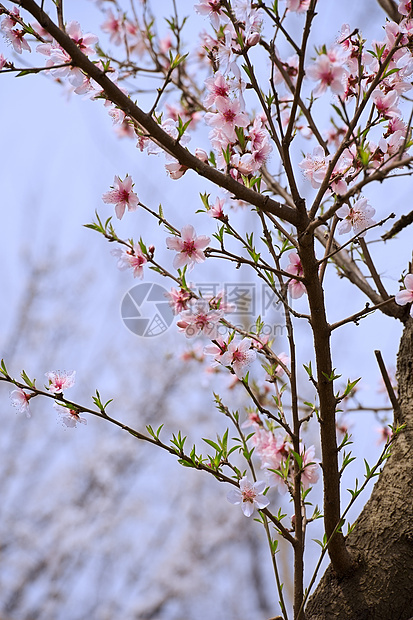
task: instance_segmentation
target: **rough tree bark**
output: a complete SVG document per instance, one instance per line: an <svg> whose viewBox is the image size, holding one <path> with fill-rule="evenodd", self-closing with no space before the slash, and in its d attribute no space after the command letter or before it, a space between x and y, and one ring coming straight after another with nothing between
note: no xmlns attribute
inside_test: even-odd
<svg viewBox="0 0 413 620"><path fill-rule="evenodd" d="M338 579L330 566L323 577L315 593L310 599L306 609L306 620L409 620L413 615L413 319L409 319L404 328L398 355L398 383L400 412L395 414L395 423L406 424L405 430L400 433L392 448L392 454L386 463L369 500L358 519L354 529L347 539L348 548L355 561L355 570L345 578Z"/></svg>

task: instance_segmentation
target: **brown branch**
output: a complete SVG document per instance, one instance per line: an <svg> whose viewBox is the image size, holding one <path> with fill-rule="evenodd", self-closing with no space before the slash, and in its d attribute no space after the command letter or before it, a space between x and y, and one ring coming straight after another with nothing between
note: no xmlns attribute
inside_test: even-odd
<svg viewBox="0 0 413 620"><path fill-rule="evenodd" d="M385 386L395 414L395 419L399 419L400 413L400 405L397 398L392 386L391 381L389 376L380 351L376 349L374 352L376 357Z"/></svg>
<svg viewBox="0 0 413 620"><path fill-rule="evenodd" d="M374 305L380 307L384 314L398 319L403 321L405 316L405 309L397 304L393 303L382 304L382 298L370 285L352 258L347 250L343 246L335 249L338 251L331 252L330 256L341 272L344 277L354 284L372 301ZM325 246L327 241L320 229L315 231L316 239Z"/></svg>
<svg viewBox="0 0 413 620"><path fill-rule="evenodd" d="M413 223L413 210L406 215L402 215L399 220L395 222L390 230L383 235L382 234L382 239L385 241L389 240L408 226Z"/></svg>
<svg viewBox="0 0 413 620"><path fill-rule="evenodd" d="M310 310L317 370L317 389L320 405L320 428L323 469L324 497L324 520L326 536L330 540L329 553L331 561L337 574L342 576L352 570L353 563L345 544L345 540L343 534L337 530L337 525L340 521L340 480L336 431L336 399L334 391L333 370L330 341L331 333L330 327L327 321L323 289L318 274L319 265L315 255L314 236L305 234L300 236L300 256L305 278Z"/></svg>
<svg viewBox="0 0 413 620"><path fill-rule="evenodd" d="M402 15L398 11L396 2L393 0L377 0L382 9L386 12L392 21L398 23L402 20Z"/></svg>
<svg viewBox="0 0 413 620"><path fill-rule="evenodd" d="M385 305L392 301L394 301L394 297L389 298L374 306L370 306L367 302L364 309L355 313L352 315L342 320L335 323L330 326L330 330L332 331L350 322L354 322L354 323L358 324L358 320L362 318L368 314L375 311L377 309L381 309Z"/></svg>
<svg viewBox="0 0 413 620"><path fill-rule="evenodd" d="M63 13L63 0L56 0L56 7L58 18L58 24L60 29L64 31L65 31L65 27Z"/></svg>
<svg viewBox="0 0 413 620"><path fill-rule="evenodd" d="M360 238L359 241L363 254L366 264L369 270L375 284L384 301L390 298L386 290L376 269L373 261L364 238Z"/></svg>

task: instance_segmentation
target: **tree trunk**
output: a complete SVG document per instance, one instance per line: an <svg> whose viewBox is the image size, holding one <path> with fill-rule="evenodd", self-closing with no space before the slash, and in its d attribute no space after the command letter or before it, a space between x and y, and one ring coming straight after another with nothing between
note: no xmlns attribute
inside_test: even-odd
<svg viewBox="0 0 413 620"><path fill-rule="evenodd" d="M354 529L347 539L348 548L355 562L355 570L346 577L338 579L330 565L306 608L306 620L409 620L413 615L413 319L408 319L401 340L398 356L398 375L400 411L395 420L396 424L406 424L406 428L399 435L392 447L392 453L387 461L368 501L357 521Z"/></svg>

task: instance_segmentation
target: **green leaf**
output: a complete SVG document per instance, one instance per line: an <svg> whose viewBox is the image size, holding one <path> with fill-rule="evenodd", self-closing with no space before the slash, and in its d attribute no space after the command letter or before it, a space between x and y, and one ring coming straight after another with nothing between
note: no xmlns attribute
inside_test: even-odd
<svg viewBox="0 0 413 620"><path fill-rule="evenodd" d="M215 449L217 452L221 450L220 446L218 444L211 440L206 438L202 438L203 441Z"/></svg>
<svg viewBox="0 0 413 620"><path fill-rule="evenodd" d="M8 376L9 376L8 374L4 360L5 359L2 359L0 365L0 371L3 375Z"/></svg>
<svg viewBox="0 0 413 620"><path fill-rule="evenodd" d="M303 366L307 373L310 378L312 378L313 375L312 370L311 360L308 364L308 365L303 364Z"/></svg>
<svg viewBox="0 0 413 620"><path fill-rule="evenodd" d="M31 381L30 379L24 370L22 370L21 375L22 378L25 383L30 387L34 388L35 386L35 381Z"/></svg>

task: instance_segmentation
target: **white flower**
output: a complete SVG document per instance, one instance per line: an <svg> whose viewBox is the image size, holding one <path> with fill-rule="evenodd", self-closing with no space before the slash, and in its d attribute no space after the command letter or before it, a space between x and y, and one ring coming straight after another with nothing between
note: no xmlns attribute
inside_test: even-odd
<svg viewBox="0 0 413 620"><path fill-rule="evenodd" d="M78 411L69 408L58 404L56 401L53 406L58 412L62 417L62 421L64 425L71 428L76 427L77 423L87 424L86 418L81 418Z"/></svg>
<svg viewBox="0 0 413 620"><path fill-rule="evenodd" d="M375 214L375 209L369 205L366 198L361 197L355 202L353 206L344 205L337 210L336 215L343 220L338 224L338 233L343 234L348 233L352 227L355 234L359 234L360 237L364 237L366 233L365 229L374 224L376 222L370 218Z"/></svg>
<svg viewBox="0 0 413 620"><path fill-rule="evenodd" d="M29 400L30 396L21 389L18 388L10 393L11 404L21 413L25 413L27 418L30 418L31 416L29 405Z"/></svg>
<svg viewBox="0 0 413 620"><path fill-rule="evenodd" d="M269 500L262 494L266 486L264 481L258 481L252 484L245 475L240 481L240 488L229 491L227 495L227 498L229 502L236 505L241 504L242 510L245 516L250 517L253 513L255 507L259 510L264 508L270 504Z"/></svg>

